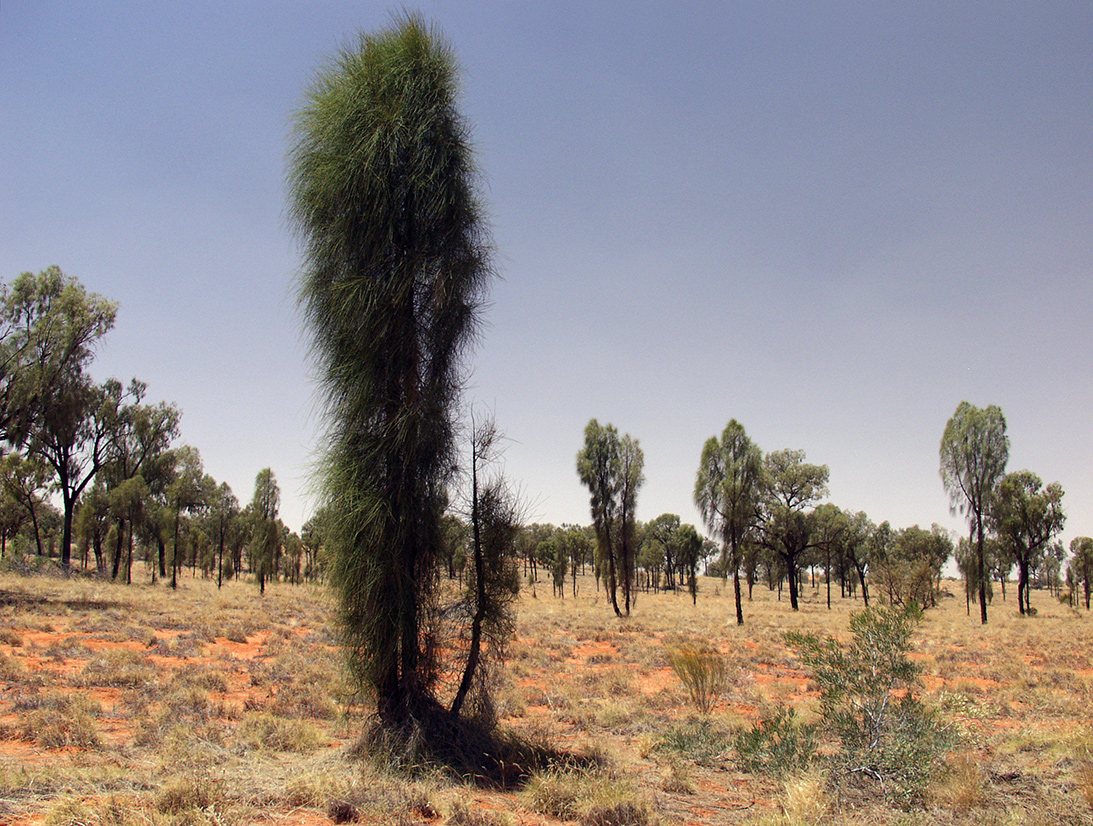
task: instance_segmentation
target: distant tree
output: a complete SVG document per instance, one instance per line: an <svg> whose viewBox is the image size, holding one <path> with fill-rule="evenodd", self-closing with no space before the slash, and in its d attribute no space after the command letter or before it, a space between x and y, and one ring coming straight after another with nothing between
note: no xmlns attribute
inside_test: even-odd
<svg viewBox="0 0 1093 826"><path fill-rule="evenodd" d="M64 517L61 544L61 566L66 571L70 568L73 520L78 499L100 468L105 457L109 411L121 401L121 387L114 381L97 387L86 373L96 342L113 326L117 305L87 291L80 284L53 267L37 275L25 273L4 288L0 308L0 423L5 439L52 468L62 500Z"/></svg>
<svg viewBox="0 0 1093 826"><path fill-rule="evenodd" d="M0 438L21 446L30 441L48 407L64 396L64 386L83 373L93 357L95 344L113 327L117 305L87 291L76 279L66 276L57 266L36 274L27 272L0 288Z"/></svg>
<svg viewBox="0 0 1093 826"><path fill-rule="evenodd" d="M826 465L815 465L804 462L804 450L786 450L773 451L764 458L764 483L761 518L759 526L759 541L779 557L784 566L789 586L791 609L799 610L799 566L806 553L819 546L822 538L813 512L807 509L827 494L828 469Z"/></svg>
<svg viewBox="0 0 1093 826"><path fill-rule="evenodd" d="M301 539L304 549L306 558L305 567L305 578L310 581L320 581L324 578L326 565L324 533L327 516L327 511L321 508L310 517L301 528Z"/></svg>
<svg viewBox="0 0 1093 826"><path fill-rule="evenodd" d="M40 509L44 501L43 494L50 477L50 471L44 463L34 458L25 458L17 452L12 452L0 459L0 472L5 496L18 505L30 520L37 554L43 556L42 531L39 522Z"/></svg>
<svg viewBox="0 0 1093 826"><path fill-rule="evenodd" d="M354 676L375 700L379 721L387 730L406 732L437 717L436 670L423 649L435 630L443 505L456 463L456 404L463 381L463 355L471 346L490 277L489 242L474 186L476 175L466 126L455 105L457 69L452 51L439 35L410 15L378 34L365 36L319 74L296 121L289 175L291 217L305 249L300 295L324 392L327 420L322 475L323 504L329 512L324 538L331 560L329 575L339 595L342 626Z"/></svg>
<svg viewBox="0 0 1093 826"><path fill-rule="evenodd" d="M928 531L916 525L902 530L895 534L885 555L873 569L876 580L889 604L921 610L937 604L935 596L941 571L954 550L952 541L944 528L936 524Z"/></svg>
<svg viewBox="0 0 1093 826"><path fill-rule="evenodd" d="M177 589L177 574L184 563L186 549L182 542L182 524L183 514L190 514L198 511L205 506L205 489L202 483L204 477L203 464L198 449L185 445L174 451L177 458L176 472L166 491L167 509L165 516L169 514L172 537L171 572L171 589Z"/></svg>
<svg viewBox="0 0 1093 826"><path fill-rule="evenodd" d="M206 517L208 524L207 530L216 551L217 585L218 589L222 587L225 570L225 553L231 545L233 534L241 533L240 518L242 513L239 502L227 482L222 482L207 494L207 506ZM228 564L232 561L229 556Z"/></svg>
<svg viewBox="0 0 1093 826"><path fill-rule="evenodd" d="M625 433L620 441L619 450L619 468L620 472L619 489L619 525L617 533L620 547L619 559L621 566L625 613L629 615L634 598L633 590L635 578L637 553L640 542L637 535L636 507L638 492L645 479L643 471L644 456L637 440Z"/></svg>
<svg viewBox="0 0 1093 826"><path fill-rule="evenodd" d="M676 514L664 513L647 523L643 545L643 553L647 550L645 563L655 575L663 571L666 579L665 587L672 590L675 586L674 577L676 565L676 553L678 542L677 533L681 526L680 517ZM655 582L654 590L660 584Z"/></svg>
<svg viewBox="0 0 1093 826"><path fill-rule="evenodd" d="M704 445L695 482L694 499L708 528L722 543L722 575L732 568L737 624L744 624L740 579L744 548L751 539L758 523L760 498L763 488L763 465L761 451L751 441L741 424L734 419L727 424L719 441L711 436ZM727 556L732 564L725 564Z"/></svg>
<svg viewBox="0 0 1093 826"><path fill-rule="evenodd" d="M831 585L833 569L845 555L845 547L850 537L851 526L849 515L832 503L818 505L814 512L816 527L816 541L818 553L822 556L825 572L826 598L827 608L831 609Z"/></svg>
<svg viewBox="0 0 1093 826"><path fill-rule="evenodd" d="M602 558L606 567L606 588L616 615L621 617L622 613L617 600L616 544L615 535L619 513L618 490L619 478L618 433L612 425L602 426L593 418L585 428L585 443L577 457L577 471L582 483L589 489L591 515L596 534L597 562ZM604 569L597 563L597 570Z"/></svg>
<svg viewBox="0 0 1093 826"><path fill-rule="evenodd" d="M7 482L8 467L4 461L7 457L2 457L0 461L0 559L6 556L8 541L18 533L28 518L28 513L23 505L8 487Z"/></svg>
<svg viewBox="0 0 1093 826"><path fill-rule="evenodd" d="M468 524L459 516L453 513L446 513L442 520L442 528L443 542L442 553L443 563L447 570L449 579L462 578L467 560L467 547L470 537L470 529Z"/></svg>
<svg viewBox="0 0 1093 826"><path fill-rule="evenodd" d="M256 577L261 594L264 594L267 579L276 575L282 537L278 517L280 502L280 490L271 468L265 468L256 475L254 494L248 510L251 519L249 553L252 571Z"/></svg>
<svg viewBox="0 0 1093 826"><path fill-rule="evenodd" d="M944 487L949 496L952 511L966 515L970 524L970 538L976 549L978 570L977 575L982 624L987 624L987 568L984 541L991 500L1005 471L1009 448L1005 419L1000 408L995 406L979 409L965 401L960 403L947 424L940 444L940 472Z"/></svg>
<svg viewBox="0 0 1093 826"><path fill-rule="evenodd" d="M143 474L137 473L114 485L109 492L109 501L110 511L115 521L114 527L115 539L113 546L112 571L112 579L117 580L123 558L125 563L125 577L127 585L132 583L132 565L135 541L134 537L139 532L147 533L146 519L150 510L155 512L151 499L152 493ZM158 484L164 481L156 476L156 468L150 468L152 480ZM158 534L162 540L162 532ZM153 580L155 570L153 565Z"/></svg>
<svg viewBox="0 0 1093 826"><path fill-rule="evenodd" d="M607 588L616 616L629 615L636 558L636 548L634 544L636 500L638 490L643 481L643 456L637 441L626 435L621 437L613 425L602 426L593 418L585 428L585 443L577 458L577 470L581 480L589 489L591 514L596 532L597 549L607 568ZM625 609L619 609L617 593L621 578Z"/></svg>
<svg viewBox="0 0 1093 826"><path fill-rule="evenodd" d="M282 532L281 544L283 548L282 563L285 577L291 584L298 585L303 580L304 548L301 537L281 522Z"/></svg>
<svg viewBox="0 0 1093 826"><path fill-rule="evenodd" d="M877 528L863 510L849 515L844 537L843 548L847 562L853 569L858 578L865 607L869 606L868 574L870 566L871 552L874 534Z"/></svg>
<svg viewBox="0 0 1093 826"><path fill-rule="evenodd" d="M681 567L686 573L688 591L692 597L692 603L697 604L697 568L702 559L703 540L693 525L685 524L680 526L677 537L678 557Z"/></svg>
<svg viewBox="0 0 1093 826"><path fill-rule="evenodd" d="M569 566L571 578L571 590L574 597L578 596L578 571L583 571L584 566L591 560L593 541L586 529L576 525L563 525L564 537L564 545L568 552L570 561Z"/></svg>
<svg viewBox="0 0 1093 826"><path fill-rule="evenodd" d="M1048 546L1041 563L1035 570L1033 574L1035 584L1040 587L1049 589L1053 596L1059 597L1063 581L1062 583L1063 563L1067 556L1066 548L1061 540L1056 539Z"/></svg>
<svg viewBox="0 0 1093 826"><path fill-rule="evenodd" d="M1084 592L1084 600L1087 611L1091 609L1091 593L1093 593L1093 538L1083 536L1072 539L1070 546L1071 558L1068 564L1068 578L1075 590L1080 586Z"/></svg>
<svg viewBox="0 0 1093 826"><path fill-rule="evenodd" d="M1019 572L1018 591L1019 612L1022 616L1028 613L1031 581L1030 571L1038 565L1052 540L1064 527L1066 518L1062 506L1063 489L1058 482L1044 486L1040 478L1029 470L1007 473L1001 480L991 504L988 523L1001 540L1010 558L1017 563Z"/></svg>
<svg viewBox="0 0 1093 826"><path fill-rule="evenodd" d="M108 442L106 457L99 475L110 500L110 510L116 526L113 554L112 577L117 579L126 543L131 557L134 533L142 527L137 523L146 515L145 501L153 492L148 483L159 484L165 454L178 434L181 414L176 405L164 403L153 405L142 404L147 385L133 378L127 391L127 400L114 411L107 434Z"/></svg>

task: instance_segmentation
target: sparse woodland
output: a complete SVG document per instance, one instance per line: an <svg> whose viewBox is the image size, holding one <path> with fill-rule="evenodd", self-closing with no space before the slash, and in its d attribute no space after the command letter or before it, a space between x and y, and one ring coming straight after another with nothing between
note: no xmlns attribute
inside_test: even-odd
<svg viewBox="0 0 1093 826"><path fill-rule="evenodd" d="M1063 487L1007 465L1010 445L1002 410L963 403L939 429L939 481L969 528L960 538L937 526L902 526L828 502L829 467L808 463L803 448L760 449L735 419L680 461L696 467L693 497L704 524L698 528L667 512L643 523L637 517L645 471L639 439L593 419L574 439L575 480L589 491L588 524L526 524L498 451L499 425L469 410L461 393L494 271L451 46L419 17L407 15L341 51L317 76L296 119L289 157L290 214L304 257L298 296L318 372L325 427L319 464L321 507L297 534L279 519L280 491L272 468L259 469L249 504L205 473L198 448L181 443L183 411L147 400L143 382L91 379L95 348L119 318L119 307L53 267L3 285L0 307L0 821L21 824L445 823L468 826L577 822L591 826L728 823L1079 824L1093 819L1093 624L1093 538L1058 541L1066 522Z"/></svg>

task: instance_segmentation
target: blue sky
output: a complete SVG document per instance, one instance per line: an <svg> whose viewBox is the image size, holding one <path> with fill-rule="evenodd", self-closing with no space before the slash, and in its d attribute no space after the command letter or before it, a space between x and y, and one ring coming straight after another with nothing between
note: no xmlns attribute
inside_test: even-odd
<svg viewBox="0 0 1093 826"><path fill-rule="evenodd" d="M463 65L462 109L472 126L500 271L472 367L467 399L492 412L509 437L505 465L538 521L589 521L588 501L574 470L584 426L593 416L635 436L645 451L647 480L639 498L640 519L671 511L697 524L691 489L702 443L736 417L762 449L799 448L831 470L831 502L900 527L937 522L960 531L938 477L938 443L959 401L1002 406L1009 425L1012 470L1027 468L1064 485L1069 519L1064 539L1093 533L1093 67L1093 4L1078 2L465 3L432 1L414 6L446 33ZM294 291L299 259L286 219L284 181L291 117L315 71L356 35L388 24L392 6L362 2L72 3L4 1L0 13L0 278L55 265L122 307L93 372L147 381L150 401L173 400L183 409L182 440L200 449L208 472L249 502L256 472L270 465L282 486L284 520L297 529L310 513L309 462L320 426Z"/></svg>

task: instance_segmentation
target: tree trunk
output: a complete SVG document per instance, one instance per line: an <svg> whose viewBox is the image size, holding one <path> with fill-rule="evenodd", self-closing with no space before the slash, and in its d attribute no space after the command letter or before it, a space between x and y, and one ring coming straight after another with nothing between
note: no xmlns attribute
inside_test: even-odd
<svg viewBox="0 0 1093 826"><path fill-rule="evenodd" d="M471 462L472 476L472 524L474 563L476 576L475 589L476 607L472 622L470 646L466 663L460 684L451 707L451 714L458 718L473 681L480 657L482 625L486 614L485 572L481 543L481 531L477 484L477 458L476 451L472 450ZM564 596L564 578L562 584Z"/></svg>
<svg viewBox="0 0 1093 826"><path fill-rule="evenodd" d="M790 602L792 610L796 611L799 610L799 605L798 596L799 592L798 571L795 562L795 558L791 556L783 554L783 558L786 563L787 569L787 576L789 583Z"/></svg>
<svg viewBox="0 0 1093 826"><path fill-rule="evenodd" d="M986 575L984 539L984 534L981 514L977 514L976 517L978 560L979 588L979 596L981 620L981 624L988 624L987 612Z"/></svg>

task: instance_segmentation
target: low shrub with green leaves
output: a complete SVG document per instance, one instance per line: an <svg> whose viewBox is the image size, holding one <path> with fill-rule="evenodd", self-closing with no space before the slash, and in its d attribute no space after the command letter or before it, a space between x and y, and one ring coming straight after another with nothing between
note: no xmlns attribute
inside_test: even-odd
<svg viewBox="0 0 1093 826"><path fill-rule="evenodd" d="M921 617L920 612L886 607L869 609L851 615L850 624L853 639L848 646L831 637L821 639L815 635L790 632L785 638L808 668L821 693L822 720L825 728L838 738L840 748L832 760L837 779L852 780L866 777L877 783L890 802L906 809L921 801L930 777L943 767L943 757L952 744L952 737L936 713L912 696L919 670L906 654L912 649L910 638Z"/></svg>
<svg viewBox="0 0 1093 826"><path fill-rule="evenodd" d="M816 758L817 735L816 726L799 722L794 708L787 706L779 706L767 712L752 728L739 732L733 739L733 746L743 769L754 774L768 774L783 778L806 769Z"/></svg>
<svg viewBox="0 0 1093 826"><path fill-rule="evenodd" d="M694 718L667 727L653 743L651 751L678 755L700 764L712 764L722 758L730 735L726 728L708 717Z"/></svg>

